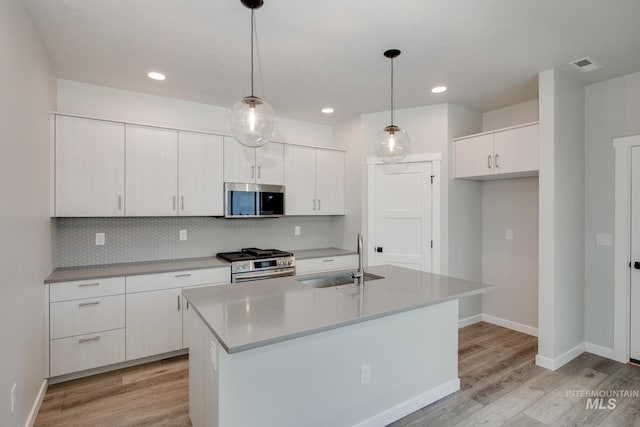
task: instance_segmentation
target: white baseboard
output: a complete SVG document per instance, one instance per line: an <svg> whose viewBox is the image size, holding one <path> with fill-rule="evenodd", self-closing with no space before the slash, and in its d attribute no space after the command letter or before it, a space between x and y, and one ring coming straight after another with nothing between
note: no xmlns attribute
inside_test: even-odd
<svg viewBox="0 0 640 427"><path fill-rule="evenodd" d="M538 336L538 328L490 315L483 313L460 319L457 327L461 328L483 321L499 326L514 330L520 332L533 336Z"/></svg>
<svg viewBox="0 0 640 427"><path fill-rule="evenodd" d="M48 383L47 379L44 379L30 412L25 424L25 427L32 427L35 423L38 413L44 398L48 387Z"/></svg>
<svg viewBox="0 0 640 427"><path fill-rule="evenodd" d="M459 319L459 322L458 327L461 328L477 323L483 320L482 318L482 314L483 313L479 314L461 319Z"/></svg>
<svg viewBox="0 0 640 427"><path fill-rule="evenodd" d="M456 378L427 391L411 399L382 412L357 424L356 427L364 427L385 426L430 404L448 395L460 390L460 379Z"/></svg>
<svg viewBox="0 0 640 427"><path fill-rule="evenodd" d="M585 351L585 344L584 342L577 345L573 348L562 354L554 359L539 355L540 354L536 355L536 365L540 366L547 369L555 371L581 354Z"/></svg>
<svg viewBox="0 0 640 427"><path fill-rule="evenodd" d="M486 322L500 326L520 332L533 336L538 337L538 328L523 324L512 321L483 313L482 316L482 320Z"/></svg>
<svg viewBox="0 0 640 427"><path fill-rule="evenodd" d="M621 360L616 354L615 349L602 346L600 346L589 342L585 342L585 351L603 357L623 363L629 363L629 358Z"/></svg>

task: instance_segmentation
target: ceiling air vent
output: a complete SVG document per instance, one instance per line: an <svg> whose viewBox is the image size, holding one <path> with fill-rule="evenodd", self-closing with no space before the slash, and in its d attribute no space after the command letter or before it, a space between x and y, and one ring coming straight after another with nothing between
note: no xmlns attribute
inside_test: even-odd
<svg viewBox="0 0 640 427"><path fill-rule="evenodd" d="M578 59L570 62L569 64L575 68L583 72L587 72L602 68L602 65L598 63L589 57L583 57L585 58Z"/></svg>

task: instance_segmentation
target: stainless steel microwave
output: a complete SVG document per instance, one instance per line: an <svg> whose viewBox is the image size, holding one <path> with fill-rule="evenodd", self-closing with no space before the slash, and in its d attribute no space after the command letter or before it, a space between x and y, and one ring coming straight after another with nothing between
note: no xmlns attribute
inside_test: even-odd
<svg viewBox="0 0 640 427"><path fill-rule="evenodd" d="M285 187L276 185L253 184L247 183L225 183L225 218L271 217L279 217L285 215Z"/></svg>

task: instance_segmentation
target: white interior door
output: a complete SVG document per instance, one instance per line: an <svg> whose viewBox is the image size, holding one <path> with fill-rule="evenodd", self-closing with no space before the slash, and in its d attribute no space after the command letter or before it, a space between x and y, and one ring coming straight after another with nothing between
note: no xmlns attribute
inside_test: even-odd
<svg viewBox="0 0 640 427"><path fill-rule="evenodd" d="M374 259L369 261L374 265L389 264L428 272L432 271L432 186L431 182L432 168L431 162L412 163L375 166L374 204L374 240L368 244L375 246Z"/></svg>
<svg viewBox="0 0 640 427"><path fill-rule="evenodd" d="M631 262L632 262L630 290L630 358L640 361L640 264L635 264L640 261L640 147L634 147L631 149L632 155L631 180Z"/></svg>

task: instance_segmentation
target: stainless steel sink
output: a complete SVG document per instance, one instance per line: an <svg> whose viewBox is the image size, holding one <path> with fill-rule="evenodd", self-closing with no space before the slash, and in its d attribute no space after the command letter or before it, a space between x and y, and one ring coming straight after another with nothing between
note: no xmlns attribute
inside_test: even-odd
<svg viewBox="0 0 640 427"><path fill-rule="evenodd" d="M351 272L342 272L340 273L329 273L321 275L297 279L295 279L307 286L318 288L332 287L355 283ZM384 278L384 277L365 272L364 275L364 281L366 282Z"/></svg>

